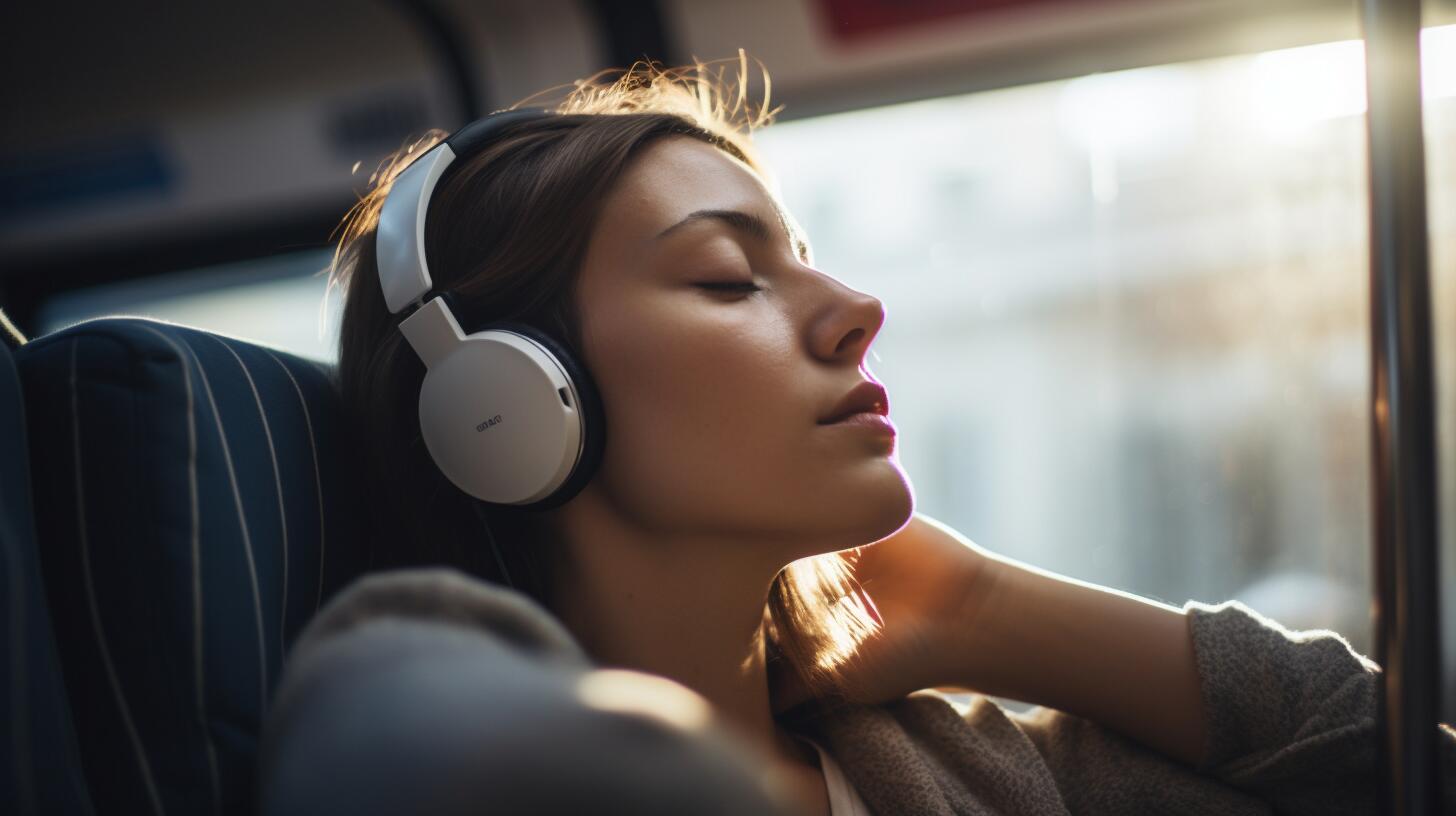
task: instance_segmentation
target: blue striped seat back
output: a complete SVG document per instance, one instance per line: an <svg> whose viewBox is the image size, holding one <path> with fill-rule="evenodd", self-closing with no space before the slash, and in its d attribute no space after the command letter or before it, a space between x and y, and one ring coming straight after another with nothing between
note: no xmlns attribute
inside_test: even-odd
<svg viewBox="0 0 1456 816"><path fill-rule="evenodd" d="M252 813L256 805L256 750L261 721L291 642L322 602L362 571L351 545L358 541L357 496L351 456L328 366L289 353L183 326L130 317L95 319L34 340L15 351L28 425L37 550L90 798L102 812L134 814Z"/></svg>
<svg viewBox="0 0 1456 816"><path fill-rule="evenodd" d="M41 574L35 539L30 482L29 448L20 383L9 344L0 343L0 470L0 598L0 660L7 670L0 673L0 705L4 705L0 744L0 813L23 815L93 813L81 767Z"/></svg>

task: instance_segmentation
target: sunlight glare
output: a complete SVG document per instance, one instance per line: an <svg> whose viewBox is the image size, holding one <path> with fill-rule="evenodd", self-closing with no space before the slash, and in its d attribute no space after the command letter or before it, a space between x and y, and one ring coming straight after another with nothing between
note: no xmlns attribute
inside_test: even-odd
<svg viewBox="0 0 1456 816"><path fill-rule="evenodd" d="M1362 40L1349 40L1267 52L1256 56L1250 75L1255 118L1261 130L1274 141L1299 140L1313 126L1332 119L1363 114L1367 108L1364 45ZM1456 24L1424 29L1421 36L1422 96L1425 101L1456 95Z"/></svg>
<svg viewBox="0 0 1456 816"><path fill-rule="evenodd" d="M640 672L618 669L598 669L586 674L578 681L576 691L578 699L588 706L599 710L648 717L685 730L694 731L706 729L712 720L711 710L705 700L687 688L668 679Z"/></svg>

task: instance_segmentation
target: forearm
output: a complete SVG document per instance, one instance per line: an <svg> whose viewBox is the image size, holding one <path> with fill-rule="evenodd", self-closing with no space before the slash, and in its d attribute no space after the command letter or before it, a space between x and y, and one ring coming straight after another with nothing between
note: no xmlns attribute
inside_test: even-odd
<svg viewBox="0 0 1456 816"><path fill-rule="evenodd" d="M990 583L985 605L961 629L964 645L958 649L965 659L958 670L965 686L978 692L1046 706L1087 718L1194 766L1202 758L1207 730L1187 619L1183 611L1145 598L1061 576L1001 556L989 555L996 579Z"/></svg>

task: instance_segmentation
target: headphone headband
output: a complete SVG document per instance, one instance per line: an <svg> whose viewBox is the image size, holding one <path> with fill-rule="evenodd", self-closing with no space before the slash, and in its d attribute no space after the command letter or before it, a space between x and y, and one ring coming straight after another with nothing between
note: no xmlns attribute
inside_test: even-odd
<svg viewBox="0 0 1456 816"><path fill-rule="evenodd" d="M377 263L387 306L391 313L397 313L426 296L434 287L426 262L425 243L425 222L429 204L438 183L449 167L484 150L503 128L519 122L554 115L548 109L528 107L495 112L462 128L416 159L396 177L382 207L376 232Z"/></svg>

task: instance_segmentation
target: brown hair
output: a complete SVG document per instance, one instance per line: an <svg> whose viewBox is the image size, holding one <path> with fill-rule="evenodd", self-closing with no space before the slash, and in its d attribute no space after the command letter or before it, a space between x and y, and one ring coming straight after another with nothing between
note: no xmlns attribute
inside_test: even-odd
<svg viewBox="0 0 1456 816"><path fill-rule="evenodd" d="M636 153L651 141L674 134L694 137L719 147L768 179L768 172L751 144L752 129L768 124L778 109L766 111L770 85L764 70L764 103L753 112L744 103L748 64L739 49L736 95L702 63L672 70L639 61L609 85L599 80L615 68L574 83L566 99L553 107L528 99L516 104L546 107L561 115L511 124L486 149L443 177L430 205L424 242L434 286L454 292L457 319L466 333L485 322L511 321L536 326L575 352L582 347L572 291L602 202ZM434 129L383 161L370 180L372 186L346 216L328 280L345 290L336 378L363 470L367 570L445 563L490 580L501 580L468 496L444 478L428 454L418 424L418 397L426 368L397 329L402 316L391 314L384 303L376 263L374 233L382 204L397 174L449 134ZM864 607L847 557L833 553L794 561L774 579L766 608L764 633L774 666L781 657L811 689L823 695L844 690L837 667L876 626ZM542 554L530 513L492 505L485 514L516 586L550 609L550 559Z"/></svg>

